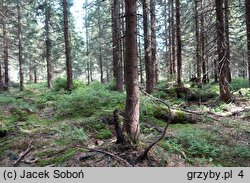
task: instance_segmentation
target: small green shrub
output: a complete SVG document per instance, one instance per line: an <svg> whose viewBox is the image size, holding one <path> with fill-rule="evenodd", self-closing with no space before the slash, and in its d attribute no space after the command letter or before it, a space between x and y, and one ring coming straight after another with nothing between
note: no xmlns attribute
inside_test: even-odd
<svg viewBox="0 0 250 183"><path fill-rule="evenodd" d="M28 119L28 115L27 112L22 110L23 109L17 108L12 108L10 111L14 117L15 117L16 121L26 121Z"/></svg>
<svg viewBox="0 0 250 183"><path fill-rule="evenodd" d="M96 136L96 138L101 139L109 139L112 135L111 131L107 129L102 129Z"/></svg>
<svg viewBox="0 0 250 183"><path fill-rule="evenodd" d="M67 79L62 77L60 77L56 78L53 82L53 91L62 91L67 89ZM84 86L83 82L82 82L78 80L74 80L73 83L73 90L77 90L76 89Z"/></svg>
<svg viewBox="0 0 250 183"><path fill-rule="evenodd" d="M64 114L71 115L78 115L82 116L89 117L101 110L113 110L118 106L120 109L122 104L124 107L125 95L114 91L111 91L107 90L105 86L99 83L94 83L82 88L80 88L74 91L70 94L69 95L65 95L64 100L63 100L59 103L58 104L58 110Z"/></svg>

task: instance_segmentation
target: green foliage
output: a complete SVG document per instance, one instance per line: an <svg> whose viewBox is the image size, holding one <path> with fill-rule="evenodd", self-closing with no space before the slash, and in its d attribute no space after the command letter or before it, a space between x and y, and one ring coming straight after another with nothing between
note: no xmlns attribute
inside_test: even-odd
<svg viewBox="0 0 250 183"><path fill-rule="evenodd" d="M26 121L28 118L28 116L27 112L19 108L12 108L10 112L11 112L14 117L15 117L16 121Z"/></svg>
<svg viewBox="0 0 250 183"><path fill-rule="evenodd" d="M103 129L99 132L98 133L96 136L96 138L101 139L108 139L112 136L112 132L110 130L106 129Z"/></svg>
<svg viewBox="0 0 250 183"><path fill-rule="evenodd" d="M60 77L56 78L53 82L53 91L62 91L67 89L67 79L62 77ZM78 80L74 80L73 83L73 90L75 90L81 87L85 87L84 86L83 82L82 82Z"/></svg>
<svg viewBox="0 0 250 183"><path fill-rule="evenodd" d="M232 80L231 84L231 88L236 91L237 90L241 89L242 88L248 88L248 80L246 79L240 78L236 78Z"/></svg>
<svg viewBox="0 0 250 183"><path fill-rule="evenodd" d="M63 114L72 115L78 115L88 117L93 115L97 112L103 109L107 110L110 109L114 110L117 107L124 106L125 96L125 95L118 92L112 91L110 91L104 86L99 83L94 83L84 88L80 88L74 91L70 94L65 96L64 100L62 102L58 103L58 108Z"/></svg>

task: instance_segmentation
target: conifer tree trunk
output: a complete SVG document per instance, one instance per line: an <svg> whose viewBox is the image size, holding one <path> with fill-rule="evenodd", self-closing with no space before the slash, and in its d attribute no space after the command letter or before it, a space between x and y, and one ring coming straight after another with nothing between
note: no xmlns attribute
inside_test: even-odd
<svg viewBox="0 0 250 183"><path fill-rule="evenodd" d="M248 61L248 73L249 87L250 89L250 0L245 0L246 14L246 19L247 35L247 51L248 57L247 55Z"/></svg>
<svg viewBox="0 0 250 183"><path fill-rule="evenodd" d="M228 0L224 0L224 4L225 16L225 28L226 44L226 59L228 63L227 66L228 64L228 80L230 84L231 82L231 77L230 62L230 47L229 32L229 7Z"/></svg>
<svg viewBox="0 0 250 183"><path fill-rule="evenodd" d="M121 49L121 45L119 40L120 38L120 20L119 16L120 10L120 2L116 0L113 0L112 15L112 22L113 36L112 34L113 40L113 69L114 75L116 82L116 90L120 92L123 92L123 75L122 66Z"/></svg>
<svg viewBox="0 0 250 183"><path fill-rule="evenodd" d="M197 75L197 81L200 85L201 83L201 67L200 46L200 33L199 28L200 30L199 19L199 10L198 6L199 0L195 0L195 28L196 44L196 59Z"/></svg>
<svg viewBox="0 0 250 183"><path fill-rule="evenodd" d="M173 65L172 61L173 63L172 54L172 25L173 27L172 22L172 10L173 12L171 4L173 0L168 0L168 5L169 9L168 16L169 17L168 24L169 25L168 28L169 28L168 33L169 34L168 37L169 42L168 47L168 52L169 68L170 80L174 79L173 78Z"/></svg>
<svg viewBox="0 0 250 183"><path fill-rule="evenodd" d="M104 79L103 76L104 78L103 74L104 76L103 71L103 50L102 46L103 42L101 24L101 16L99 13L98 18L98 24L99 40L99 56L100 72L100 77L101 83L104 83ZM100 12L101 2L98 1L98 12Z"/></svg>
<svg viewBox="0 0 250 183"><path fill-rule="evenodd" d="M228 63L225 56L226 54L225 39L224 35L225 35L224 23L223 10L223 0L216 0L216 16L217 24L216 22L217 38L217 49L218 53L219 71L219 77L220 95L220 99L223 101L228 102L231 98L230 89L229 91L228 72Z"/></svg>
<svg viewBox="0 0 250 183"><path fill-rule="evenodd" d="M64 32L65 50L66 61L67 75L67 90L70 91L73 89L73 79L72 62L71 44L70 35L69 27L68 14L68 0L63 0L63 5L64 23Z"/></svg>
<svg viewBox="0 0 250 183"><path fill-rule="evenodd" d="M8 49L9 51L8 44L8 34L7 25L6 23L7 19L6 19L4 20L3 21L3 53L4 69L4 77L5 85L6 89L8 89L9 83L9 62ZM4 11L5 13L6 16L6 11Z"/></svg>
<svg viewBox="0 0 250 183"><path fill-rule="evenodd" d="M47 70L47 87L50 88L51 88L52 84L52 73L51 56L51 45L50 34L49 36L50 32L50 28L49 25L51 14L50 10L50 6L48 2L48 0L45 0L45 5L46 3L45 10L45 27L46 43L46 54Z"/></svg>
<svg viewBox="0 0 250 183"><path fill-rule="evenodd" d="M176 0L176 33L177 49L177 82L178 86L180 86L182 82L181 78L182 76L182 57L181 46L182 48L181 43L182 45L181 40L180 23L180 1L178 0Z"/></svg>
<svg viewBox="0 0 250 183"><path fill-rule="evenodd" d="M172 59L173 73L175 76L176 72L176 28L175 19L175 15L174 0L171 0L171 10L172 8L171 14L171 18L172 32L171 36L172 40L171 42L172 44Z"/></svg>
<svg viewBox="0 0 250 183"><path fill-rule="evenodd" d="M137 25L136 27L137 21L137 10L136 12L137 7L136 0L125 0L125 7L126 25L125 40L126 38L125 47L126 51L125 64L126 90L127 94L126 99L125 113L124 130L128 135L134 143L138 140L139 132L140 132L139 119L139 97L138 74L137 51L137 42L136 37L137 37L136 33Z"/></svg>
<svg viewBox="0 0 250 183"><path fill-rule="evenodd" d="M17 7L18 15L18 48L19 52L18 53L19 57L18 55L19 61L19 75L20 91L23 91L24 89L24 80L23 65L24 65L23 60L23 54L22 37L22 33L21 16L21 1L18 1Z"/></svg>
<svg viewBox="0 0 250 183"><path fill-rule="evenodd" d="M150 57L150 49L149 38L148 21L148 9L147 2L146 0L142 0L143 8L143 22L144 40L144 44L145 62L146 80L146 92L148 93L152 93L153 91L153 80L151 80L152 70L151 62Z"/></svg>
<svg viewBox="0 0 250 183"><path fill-rule="evenodd" d="M150 78L150 86L151 90L150 93L152 93L154 89L154 87L157 81L157 68L156 51L156 22L155 5L155 0L150 0L150 8L151 26L151 71L152 74Z"/></svg>

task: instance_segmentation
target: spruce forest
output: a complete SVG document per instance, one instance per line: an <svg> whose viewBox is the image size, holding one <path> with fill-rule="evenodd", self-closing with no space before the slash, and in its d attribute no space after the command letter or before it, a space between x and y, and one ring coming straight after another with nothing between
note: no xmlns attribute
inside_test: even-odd
<svg viewBox="0 0 250 183"><path fill-rule="evenodd" d="M193 166L238 167L250 167L250 0L40 0L0 0L0 166L45 167L81 166L87 167L187 167Z"/></svg>

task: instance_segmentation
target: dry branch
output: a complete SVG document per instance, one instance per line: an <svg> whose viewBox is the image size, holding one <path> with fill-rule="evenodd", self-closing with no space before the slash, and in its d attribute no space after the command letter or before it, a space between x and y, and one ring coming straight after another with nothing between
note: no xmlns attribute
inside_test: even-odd
<svg viewBox="0 0 250 183"><path fill-rule="evenodd" d="M34 148L31 144L33 142L31 142L26 150L20 153L19 156L19 157L13 165L13 167L14 167L18 166L22 159Z"/></svg>

